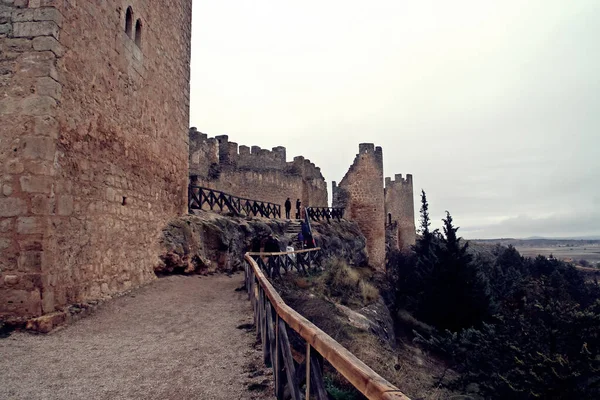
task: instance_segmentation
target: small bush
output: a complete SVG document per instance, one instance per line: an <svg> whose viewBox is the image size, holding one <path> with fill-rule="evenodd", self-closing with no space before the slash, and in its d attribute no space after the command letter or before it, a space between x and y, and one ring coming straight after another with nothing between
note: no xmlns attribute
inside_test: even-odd
<svg viewBox="0 0 600 400"><path fill-rule="evenodd" d="M342 297L342 299L347 301L353 293L356 293L359 286L360 278L358 273L350 267L343 261L339 259L333 259L326 266L323 278L329 292L333 296Z"/></svg>
<svg viewBox="0 0 600 400"><path fill-rule="evenodd" d="M339 259L330 259L325 266L325 270L322 276L318 278L319 283L317 285L323 293L329 296L335 297L340 299L341 303L347 305L351 303L360 306L375 302L379 297L379 292L377 288L366 280L368 276L365 272L350 266L343 260Z"/></svg>
<svg viewBox="0 0 600 400"><path fill-rule="evenodd" d="M359 285L364 304L369 304L375 301L379 298L379 291L376 287L369 283L364 281L365 280L361 280L359 284Z"/></svg>

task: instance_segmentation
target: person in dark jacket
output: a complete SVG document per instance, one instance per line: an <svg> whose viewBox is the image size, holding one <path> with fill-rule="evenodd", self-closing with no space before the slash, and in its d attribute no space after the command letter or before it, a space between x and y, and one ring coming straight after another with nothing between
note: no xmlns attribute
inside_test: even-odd
<svg viewBox="0 0 600 400"><path fill-rule="evenodd" d="M291 203L289 196L285 202L284 208L285 206L285 211L286 219L290 219Z"/></svg>
<svg viewBox="0 0 600 400"><path fill-rule="evenodd" d="M278 241L274 238L272 234L269 234L265 243L264 250L264 252L269 253L273 253L280 252L280 249Z"/></svg>
<svg viewBox="0 0 600 400"><path fill-rule="evenodd" d="M296 202L296 219L300 219L301 218L301 214L300 210L301 206L301 202L299 198L298 198Z"/></svg>

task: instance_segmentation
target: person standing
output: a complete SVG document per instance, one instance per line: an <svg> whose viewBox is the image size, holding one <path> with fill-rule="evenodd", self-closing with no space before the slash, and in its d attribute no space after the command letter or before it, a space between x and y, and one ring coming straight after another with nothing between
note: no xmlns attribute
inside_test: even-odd
<svg viewBox="0 0 600 400"><path fill-rule="evenodd" d="M285 202L285 209L286 219L290 219L291 203L289 196Z"/></svg>
<svg viewBox="0 0 600 400"><path fill-rule="evenodd" d="M298 198L296 202L296 219L300 219L301 218L301 214L300 210L301 206L301 202L299 198Z"/></svg>

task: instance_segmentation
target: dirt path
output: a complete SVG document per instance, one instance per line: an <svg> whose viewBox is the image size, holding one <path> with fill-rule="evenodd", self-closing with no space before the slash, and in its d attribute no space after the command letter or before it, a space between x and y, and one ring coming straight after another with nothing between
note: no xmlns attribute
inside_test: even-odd
<svg viewBox="0 0 600 400"><path fill-rule="evenodd" d="M273 391L270 370L263 367L260 350L253 330L237 328L241 325L252 323L252 309L244 291L234 291L243 284L243 275L239 274L230 277L219 275L204 277L171 276L160 280L127 296L110 301L92 315L64 329L48 335L36 335L17 333L0 340L0 399L271 399Z"/></svg>

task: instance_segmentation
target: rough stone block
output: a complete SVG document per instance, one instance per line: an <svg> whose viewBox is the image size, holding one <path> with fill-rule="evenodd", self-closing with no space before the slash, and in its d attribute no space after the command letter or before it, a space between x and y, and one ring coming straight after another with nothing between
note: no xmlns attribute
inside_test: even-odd
<svg viewBox="0 0 600 400"><path fill-rule="evenodd" d="M3 186L2 184L2 194L5 196L10 196L13 192L13 190L12 185L8 184L4 184Z"/></svg>
<svg viewBox="0 0 600 400"><path fill-rule="evenodd" d="M53 180L51 177L45 176L21 176L19 179L22 191L32 193L50 193L52 188Z"/></svg>
<svg viewBox="0 0 600 400"><path fill-rule="evenodd" d="M7 98L0 99L0 115L13 115L18 113L20 104L19 104L18 100L15 99L10 97L5 97Z"/></svg>
<svg viewBox="0 0 600 400"><path fill-rule="evenodd" d="M34 10L32 9L20 9L22 10L15 11L12 16L13 23L14 22L25 22L34 21Z"/></svg>
<svg viewBox="0 0 600 400"><path fill-rule="evenodd" d="M38 52L33 52L23 53L20 55L16 69L17 76L24 78L31 78L45 76L49 76L58 81L58 73L56 69L56 55L51 51L40 51Z"/></svg>
<svg viewBox="0 0 600 400"><path fill-rule="evenodd" d="M27 211L27 205L25 201L21 199L17 198L0 198L0 217L11 217L15 216L24 215Z"/></svg>
<svg viewBox="0 0 600 400"><path fill-rule="evenodd" d="M11 240L8 238L0 238L0 250L4 250L11 246Z"/></svg>
<svg viewBox="0 0 600 400"><path fill-rule="evenodd" d="M28 37L32 38L38 36L51 36L57 39L59 38L59 26L53 21L38 21L34 22L17 22L13 24L13 37Z"/></svg>
<svg viewBox="0 0 600 400"><path fill-rule="evenodd" d="M34 21L52 21L56 23L59 27L62 26L63 17L59 10L53 7L45 7L41 8L34 9Z"/></svg>
<svg viewBox="0 0 600 400"><path fill-rule="evenodd" d="M22 252L18 259L18 268L20 271L31 272L41 272L42 268L43 258L43 251L25 251L27 252Z"/></svg>
<svg viewBox="0 0 600 400"><path fill-rule="evenodd" d="M10 160L6 162L5 167L5 171L10 174L19 174L23 172L24 170L24 165L23 163L20 159L16 158Z"/></svg>
<svg viewBox="0 0 600 400"><path fill-rule="evenodd" d="M22 157L29 159L40 159L44 160L53 161L55 156L56 149L56 145L54 139L49 137L31 136L23 138L23 146Z"/></svg>
<svg viewBox="0 0 600 400"><path fill-rule="evenodd" d="M0 35L4 36L9 35L10 35L11 31L12 31L13 25L8 23L4 23L6 24L0 24Z"/></svg>
<svg viewBox="0 0 600 400"><path fill-rule="evenodd" d="M30 51L33 45L32 40L24 38L6 38L4 42L5 51L19 52Z"/></svg>
<svg viewBox="0 0 600 400"><path fill-rule="evenodd" d="M23 234L39 234L44 233L45 229L45 225L43 219L40 217L19 217L17 220L17 232Z"/></svg>
<svg viewBox="0 0 600 400"><path fill-rule="evenodd" d="M36 116L49 115L55 114L54 113L57 105L56 100L51 97L47 96L32 95L22 100L21 105L21 112L26 115Z"/></svg>
<svg viewBox="0 0 600 400"><path fill-rule="evenodd" d="M57 120L51 116L46 115L42 116L35 117L34 124L34 134L41 136L48 136L54 138L58 137L59 128Z"/></svg>
<svg viewBox="0 0 600 400"><path fill-rule="evenodd" d="M50 36L42 36L40 37L35 37L32 41L33 49L37 51L50 51L54 53L58 57L62 57L64 54L64 48L54 37Z"/></svg>
<svg viewBox="0 0 600 400"><path fill-rule="evenodd" d="M20 279L21 278L17 275L5 275L4 278L4 283L9 286L13 286L18 284Z"/></svg>
<svg viewBox="0 0 600 400"><path fill-rule="evenodd" d="M4 290L0 291L0 303L5 311L12 312L17 315L26 316L39 316L41 313L41 297L38 289L32 291L20 290Z"/></svg>
<svg viewBox="0 0 600 400"><path fill-rule="evenodd" d="M64 216L68 216L72 214L73 212L74 206L73 197L71 196L66 195L64 196L60 196L58 197L57 208L58 215Z"/></svg>
<svg viewBox="0 0 600 400"><path fill-rule="evenodd" d="M48 96L53 98L56 100L60 100L62 96L61 97L62 89L62 85L52 78L50 77L41 77L37 79L36 86L36 93L41 96Z"/></svg>
<svg viewBox="0 0 600 400"><path fill-rule="evenodd" d="M48 215L52 213L53 209L53 203L52 199L46 195L34 195L31 200L31 210L32 214L37 215Z"/></svg>

